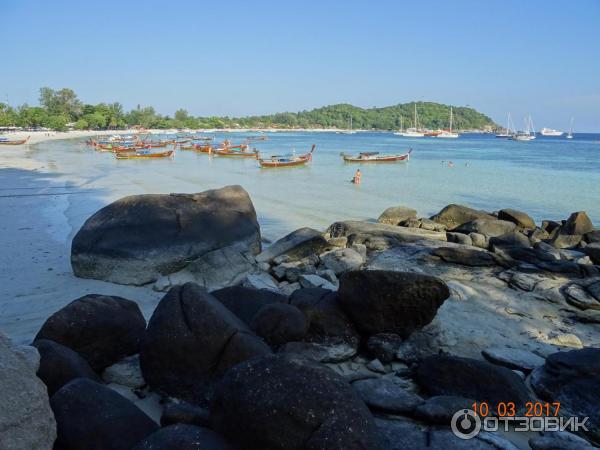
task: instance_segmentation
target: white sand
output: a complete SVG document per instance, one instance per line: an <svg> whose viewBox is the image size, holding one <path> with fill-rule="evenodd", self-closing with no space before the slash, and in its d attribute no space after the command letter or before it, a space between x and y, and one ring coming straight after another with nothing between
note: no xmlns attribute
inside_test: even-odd
<svg viewBox="0 0 600 450"><path fill-rule="evenodd" d="M76 298L89 293L111 294L137 301L147 319L163 294L152 291L150 287L133 287L76 278L72 273L69 260L71 239L85 219L98 208L98 204L90 205L87 199L93 196L76 185L83 180L67 180L55 178L47 163L36 160L33 153L28 151L32 143L55 139L80 138L100 133L75 131L67 133L58 133L47 136L43 133L13 133L6 136L15 139L24 134L32 136L29 145L17 146L0 146L0 274L0 329L17 343L29 343L48 316Z"/></svg>

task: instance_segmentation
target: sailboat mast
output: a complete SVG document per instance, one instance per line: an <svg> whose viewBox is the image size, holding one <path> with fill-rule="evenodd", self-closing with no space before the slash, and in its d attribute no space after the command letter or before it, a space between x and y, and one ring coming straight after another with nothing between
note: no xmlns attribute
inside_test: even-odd
<svg viewBox="0 0 600 450"><path fill-rule="evenodd" d="M450 133L452 132L453 118L453 111L451 106L450 108L450 124L449 129Z"/></svg>

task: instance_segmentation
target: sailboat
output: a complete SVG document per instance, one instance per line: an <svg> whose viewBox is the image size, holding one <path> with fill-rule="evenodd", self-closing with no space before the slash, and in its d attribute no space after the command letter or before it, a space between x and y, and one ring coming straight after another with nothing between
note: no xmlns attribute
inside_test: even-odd
<svg viewBox="0 0 600 450"><path fill-rule="evenodd" d="M530 115L525 119L526 131L522 132L518 132L512 136L512 139L518 141L530 141L536 138L532 120L531 115Z"/></svg>
<svg viewBox="0 0 600 450"><path fill-rule="evenodd" d="M394 135L403 136L404 132L403 127L403 118L404 117L400 116L400 130L393 133Z"/></svg>
<svg viewBox="0 0 600 450"><path fill-rule="evenodd" d="M340 133L343 134L354 134L357 132L352 129L352 116L350 116L349 123L349 129L341 131Z"/></svg>
<svg viewBox="0 0 600 450"><path fill-rule="evenodd" d="M512 137L513 133L511 133L511 114L509 113L508 112L507 125L505 132L496 134L497 139L498 138L503 138L507 139Z"/></svg>
<svg viewBox="0 0 600 450"><path fill-rule="evenodd" d="M573 117L571 117L571 121L570 128L569 132L566 137L568 139L573 139L573 135L572 131L573 127Z"/></svg>
<svg viewBox="0 0 600 450"><path fill-rule="evenodd" d="M405 132L401 132L399 135L406 137L424 137L425 133L424 132L420 130L419 126L417 110L416 104L415 102L414 109L414 127L408 128Z"/></svg>
<svg viewBox="0 0 600 450"><path fill-rule="evenodd" d="M453 115L453 111L451 106L450 108L450 120L449 129L447 130L443 130L437 134L438 139L439 138L458 138L460 134L453 132L452 133Z"/></svg>

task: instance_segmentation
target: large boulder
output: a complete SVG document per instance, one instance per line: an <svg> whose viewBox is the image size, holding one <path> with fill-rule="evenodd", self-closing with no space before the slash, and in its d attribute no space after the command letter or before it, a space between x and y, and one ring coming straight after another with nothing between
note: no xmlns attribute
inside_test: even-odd
<svg viewBox="0 0 600 450"><path fill-rule="evenodd" d="M221 436L213 431L206 428L191 425L181 424L178 424L165 427L147 437L137 444L132 450L234 450L232 446L225 441Z"/></svg>
<svg viewBox="0 0 600 450"><path fill-rule="evenodd" d="M0 448L4 450L51 450L56 437L56 423L50 406L46 387L36 375L37 365L28 360L22 352L16 351L11 342L4 334L0 333Z"/></svg>
<svg viewBox="0 0 600 450"><path fill-rule="evenodd" d="M307 345L300 348L312 350L312 353L318 355L317 359L323 362L335 362L347 359L356 354L360 340L359 336L353 323L339 306L337 293L326 289L318 288L297 289L290 297L289 302L301 310L308 319L309 327L306 336L302 339Z"/></svg>
<svg viewBox="0 0 600 450"><path fill-rule="evenodd" d="M356 270L360 268L365 261L362 255L352 248L344 248L331 251L319 256L324 267L333 271L338 276L343 273L352 270Z"/></svg>
<svg viewBox="0 0 600 450"><path fill-rule="evenodd" d="M58 435L55 447L64 450L130 450L138 442L158 429L158 425L131 402L116 392L105 386L85 378L78 378L68 383L53 395L50 402L56 418Z"/></svg>
<svg viewBox="0 0 600 450"><path fill-rule="evenodd" d="M145 380L156 390L195 403L205 403L209 394L209 383L222 374L230 367L254 356L270 353L270 349L264 342L254 335L244 322L204 289L196 284L189 283L171 289L158 304L150 320L141 346L140 363Z"/></svg>
<svg viewBox="0 0 600 450"><path fill-rule="evenodd" d="M400 206L387 208L380 216L377 221L379 223L394 225L398 225L402 222L408 219L416 219L417 213L414 209L406 207Z"/></svg>
<svg viewBox="0 0 600 450"><path fill-rule="evenodd" d="M498 219L515 223L519 227L525 229L535 229L536 227L535 222L527 213L513 209L507 208L508 209L503 209L498 212Z"/></svg>
<svg viewBox="0 0 600 450"><path fill-rule="evenodd" d="M292 260L298 260L319 252L327 246L327 242L322 233L314 229L305 227L294 231L275 242L261 253L256 256L257 262L270 262L277 257L285 254Z"/></svg>
<svg viewBox="0 0 600 450"><path fill-rule="evenodd" d="M146 322L136 302L119 297L102 295L89 294L70 303L50 316L42 326L35 339L48 339L59 343L70 348L78 353L85 359L95 371L100 371L127 356L137 353L146 326Z"/></svg>
<svg viewBox="0 0 600 450"><path fill-rule="evenodd" d="M584 249L584 253L591 259L594 264L596 264L600 265L600 243L591 243L593 244L588 244Z"/></svg>
<svg viewBox="0 0 600 450"><path fill-rule="evenodd" d="M304 313L294 306L284 303L273 303L264 306L257 312L252 321L252 329L270 345L276 347L291 341L300 341L305 335L308 328L308 322Z"/></svg>
<svg viewBox="0 0 600 450"><path fill-rule="evenodd" d="M101 378L93 371L88 362L84 359L76 352L65 346L53 341L45 339L39 339L32 344L38 349L40 356L40 366L37 372L37 376L46 384L48 390L48 394L52 395L59 389L70 381L76 378L88 378L97 382L102 382Z"/></svg>
<svg viewBox="0 0 600 450"><path fill-rule="evenodd" d="M216 298L232 312L249 326L251 325L253 317L263 306L274 303L281 303L287 301L287 297L269 290L261 289L256 289L239 286L232 286L210 292Z"/></svg>
<svg viewBox="0 0 600 450"><path fill-rule="evenodd" d="M412 332L423 327L432 321L438 309L450 294L447 285L441 280L431 276L413 273L376 270L347 272L340 280L339 301L341 306L361 331L368 335L383 333L395 333L404 338L408 337Z"/></svg>
<svg viewBox="0 0 600 450"><path fill-rule="evenodd" d="M585 348L585 349L554 353L547 357L544 366L535 370L531 377L531 385L541 399L551 402L560 402L562 415L568 416L589 417L587 425L589 429L589 435L595 442L600 442L600 393L600 348Z"/></svg>
<svg viewBox="0 0 600 450"><path fill-rule="evenodd" d="M446 262L475 267L493 266L497 264L497 261L493 254L485 250L483 250L466 246L458 246L454 247L439 247L433 250L432 254L439 257Z"/></svg>
<svg viewBox="0 0 600 450"><path fill-rule="evenodd" d="M282 353L251 360L236 366L227 372L218 388L216 397L211 406L211 416L213 428L244 449L254 450L347 449L369 449L376 450L382 448L372 415L356 393L345 380L327 367L296 354Z"/></svg>
<svg viewBox="0 0 600 450"><path fill-rule="evenodd" d="M594 229L593 224L588 216L583 210L579 212L575 212L571 214L564 224L561 231L563 234L572 235L582 235L593 231Z"/></svg>
<svg viewBox="0 0 600 450"><path fill-rule="evenodd" d="M499 236L491 237L489 240L489 244L491 248L500 247L522 247L527 248L531 247L531 243L528 237L522 233L518 231L511 231L513 232L508 232Z"/></svg>
<svg viewBox="0 0 600 450"><path fill-rule="evenodd" d="M417 406L423 403L423 399L416 395L406 390L389 379L372 378L370 379L359 380L352 383L352 387L356 390L365 403L373 410L399 414L405 414L413 412Z"/></svg>
<svg viewBox="0 0 600 450"><path fill-rule="evenodd" d="M152 194L129 196L116 201L101 209L86 221L73 240L71 254L71 262L75 275L84 278L93 278L117 283L141 285L156 281L159 277L179 271L195 260L210 252L232 246L238 252L256 254L261 250L260 230L253 205L247 193L239 186L227 186L223 188L195 194Z"/></svg>
<svg viewBox="0 0 600 450"><path fill-rule="evenodd" d="M478 233L489 237L500 236L513 231L516 229L516 224L510 221L499 220L495 219L478 219L462 224L453 230L467 234L472 233Z"/></svg>
<svg viewBox="0 0 600 450"><path fill-rule="evenodd" d="M442 395L458 396L475 399L480 402L486 402L490 405L497 405L502 402L512 402L520 408L525 406L526 402L530 400L528 391L521 378L511 370L485 361L451 356L436 355L426 358L419 364L416 374L416 380L426 393L433 396Z"/></svg>
<svg viewBox="0 0 600 450"><path fill-rule="evenodd" d="M431 217L432 220L436 222L444 225L449 229L453 229L465 223L478 219L496 220L496 218L487 212L470 208L462 205L450 204L445 207L437 214Z"/></svg>

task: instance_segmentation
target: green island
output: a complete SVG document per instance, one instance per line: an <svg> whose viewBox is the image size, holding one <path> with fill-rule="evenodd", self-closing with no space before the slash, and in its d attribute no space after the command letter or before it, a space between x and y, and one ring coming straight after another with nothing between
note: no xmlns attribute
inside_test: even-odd
<svg viewBox="0 0 600 450"><path fill-rule="evenodd" d="M46 128L60 131L72 128L81 130L88 129L121 129L135 126L158 129L187 128L191 129L258 128L299 129L345 129L350 128L366 130L392 130L413 126L415 106L418 113L420 126L429 129L442 129L448 127L450 106L433 102L413 102L384 107L362 108L347 104L337 104L300 112L285 112L267 115L240 117L194 117L184 109L177 110L173 116L158 114L152 106L138 106L126 113L121 103L99 103L95 105L83 103L72 89L64 88L57 91L43 86L40 90L39 106L22 105L18 107L13 107L5 103L0 103L0 127ZM491 118L470 107L461 107L453 106L453 128L459 130L492 130L498 128Z"/></svg>

